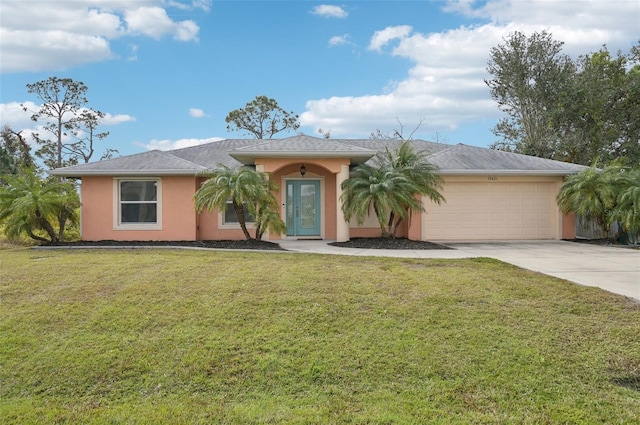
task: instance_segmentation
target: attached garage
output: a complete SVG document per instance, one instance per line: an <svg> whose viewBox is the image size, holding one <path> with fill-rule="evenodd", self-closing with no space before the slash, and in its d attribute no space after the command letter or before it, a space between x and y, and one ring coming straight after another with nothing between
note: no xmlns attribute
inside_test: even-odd
<svg viewBox="0 0 640 425"><path fill-rule="evenodd" d="M561 177L524 177L492 176L460 177L453 176L445 179L443 194L447 202L440 205L427 204L427 214L423 214L423 240L516 240L539 239L557 239L561 237L561 215L555 198L562 181Z"/></svg>

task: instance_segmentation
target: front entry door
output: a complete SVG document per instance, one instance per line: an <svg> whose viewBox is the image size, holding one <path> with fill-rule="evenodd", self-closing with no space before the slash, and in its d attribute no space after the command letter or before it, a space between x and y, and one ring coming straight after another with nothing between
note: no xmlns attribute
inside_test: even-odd
<svg viewBox="0 0 640 425"><path fill-rule="evenodd" d="M287 236L320 236L320 220L321 216L320 199L320 180L288 180L286 186L286 214Z"/></svg>

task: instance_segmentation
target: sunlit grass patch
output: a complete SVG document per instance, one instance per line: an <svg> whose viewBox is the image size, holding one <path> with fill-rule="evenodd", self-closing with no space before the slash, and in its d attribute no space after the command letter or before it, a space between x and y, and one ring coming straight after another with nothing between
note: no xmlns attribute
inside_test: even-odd
<svg viewBox="0 0 640 425"><path fill-rule="evenodd" d="M428 260L328 256L287 253L258 253L167 250L89 250L55 251L20 249L2 251L0 262L0 423L562 423L637 423L640 419L640 338L640 305L625 298L528 271L490 259Z"/></svg>

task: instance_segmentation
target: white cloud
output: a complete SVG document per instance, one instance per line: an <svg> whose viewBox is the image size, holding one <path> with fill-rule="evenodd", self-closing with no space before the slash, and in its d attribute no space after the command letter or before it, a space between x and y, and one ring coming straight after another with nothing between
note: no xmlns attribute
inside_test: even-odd
<svg viewBox="0 0 640 425"><path fill-rule="evenodd" d="M490 0L475 7L477 2L473 0L450 0L443 10L457 12L469 17L486 19L498 25L505 25L511 23L526 25L543 25L548 27L565 26L572 28L589 28L596 27L613 29L618 25L622 28L628 28L632 25L638 26L639 7L637 0L606 0L576 1L534 0L525 1L509 0Z"/></svg>
<svg viewBox="0 0 640 425"><path fill-rule="evenodd" d="M508 28L525 32L546 29L550 31L555 39L566 42L566 53L576 55L586 53L585 49L595 50L606 43L612 51L622 48L627 49L629 40L637 40L637 31L640 14L640 4L635 0L611 0L571 1L531 0L526 2L514 0L490 0L476 7L476 0L450 0L444 10L461 13L466 16L485 19L497 28Z"/></svg>
<svg viewBox="0 0 640 425"><path fill-rule="evenodd" d="M148 0L142 3L136 0L76 0L72 2L31 1L11 1L2 3L2 19L0 23L0 49L2 53L0 64L0 72L33 72L68 69L82 64L107 60L119 57L111 49L111 40L125 36L140 36L149 37L157 40L167 36L180 41L198 41L199 26L192 20L176 21L169 16L166 7L181 5L190 9L208 10L211 4L209 0L196 0L190 3L176 2L166 3L162 0ZM126 60L135 60L135 54L127 56Z"/></svg>
<svg viewBox="0 0 640 425"><path fill-rule="evenodd" d="M126 61L128 62L132 62L137 61L138 57L137 56L137 52L139 48L139 45L135 44L129 44L130 54L126 57Z"/></svg>
<svg viewBox="0 0 640 425"><path fill-rule="evenodd" d="M198 139L191 138L185 139L181 139L173 141L168 139L164 139L160 140L154 139L149 142L145 144L139 143L135 143L146 148L149 150L171 150L183 148L205 144L222 140L225 138L216 137L212 137L214 138Z"/></svg>
<svg viewBox="0 0 640 425"><path fill-rule="evenodd" d="M174 7L183 10L187 10L200 9L206 12L210 11L212 2L212 0L194 0L189 3L185 3L178 1L168 1L166 6Z"/></svg>
<svg viewBox="0 0 640 425"><path fill-rule="evenodd" d="M123 123L136 121L135 117L125 114L118 114L114 115L109 113L105 113L103 118L100 122L101 125L105 125L107 126L111 125L115 125Z"/></svg>
<svg viewBox="0 0 640 425"><path fill-rule="evenodd" d="M74 34L98 36L106 38L115 38L123 32L121 19L116 10L104 2L99 7L90 0L79 0L72 2L26 1L2 2L2 27L13 30L36 31L48 32L53 31L63 31ZM126 8L127 1L120 4Z"/></svg>
<svg viewBox="0 0 640 425"><path fill-rule="evenodd" d="M412 27L408 25L403 25L399 26L388 27L383 30L376 31L372 37L369 46L369 50L375 50L380 51L382 47L383 47L391 41L395 39L402 39L408 36L412 32Z"/></svg>
<svg viewBox="0 0 640 425"><path fill-rule="evenodd" d="M35 144L31 134L42 130L42 126L38 126L35 122L30 119L32 113L38 110L39 106L34 103L29 101L30 102L24 102L24 107L26 107L28 111L24 111L20 103L16 102L4 103L0 103L0 117L2 117L2 125L8 125L14 132L20 132L22 137L32 146Z"/></svg>
<svg viewBox="0 0 640 425"><path fill-rule="evenodd" d="M198 118L202 118L206 116L203 110L198 108L190 108L189 110L189 114L191 117Z"/></svg>
<svg viewBox="0 0 640 425"><path fill-rule="evenodd" d="M40 106L30 101L21 104L17 102L4 103L0 103L0 115L2 118L2 125L8 125L14 132L19 132L24 139L32 148L36 148L36 143L33 134L38 133L46 139L50 137L50 133L44 128L46 122L44 120L36 122L31 120L31 115L39 110ZM62 137L66 141L70 137ZM25 112L24 108L28 109Z"/></svg>
<svg viewBox="0 0 640 425"><path fill-rule="evenodd" d="M106 40L97 36L73 34L63 31L35 31L9 30L0 28L0 50L2 50L2 61L0 61L0 72L18 72L25 71L34 72L47 69L52 70L66 69L81 64L107 60L114 57Z"/></svg>
<svg viewBox="0 0 640 425"><path fill-rule="evenodd" d="M16 131L35 125L35 124L30 118L32 114L38 110L40 106L35 104L34 102L29 101L23 103L27 111L24 111L23 108L19 102L0 103L0 115L2 118L2 125L8 125Z"/></svg>
<svg viewBox="0 0 640 425"><path fill-rule="evenodd" d="M8 125L15 131L20 131L23 136L30 144L34 143L32 136L33 133L39 133L46 136L47 132L44 128L45 120L35 122L31 120L31 116L40 109L41 105L35 103L31 101L21 103L17 102L0 103L0 113L3 125ZM111 126L123 123L135 121L135 117L124 114L118 114L104 113L104 116L100 123L101 126ZM28 109L25 112L24 108Z"/></svg>
<svg viewBox="0 0 640 425"><path fill-rule="evenodd" d="M458 13L466 16L473 17L479 17L473 10L473 5L477 0L446 0L446 5L442 9L447 12Z"/></svg>
<svg viewBox="0 0 640 425"><path fill-rule="evenodd" d="M190 41L198 41L198 36L199 28L197 24L190 20L177 23L175 28L174 35L174 39L185 42Z"/></svg>
<svg viewBox="0 0 640 425"><path fill-rule="evenodd" d="M342 45L347 44L351 44L349 40L349 35L347 34L343 34L345 35L331 37L329 41L329 45L332 46Z"/></svg>
<svg viewBox="0 0 640 425"><path fill-rule="evenodd" d="M345 18L348 16L348 12L339 6L331 5L320 5L313 8L311 12L316 15L327 17L340 18Z"/></svg>
<svg viewBox="0 0 640 425"><path fill-rule="evenodd" d="M398 127L399 119L407 129L425 119L421 130L424 134L455 129L467 122L494 120L499 116L498 108L489 95L484 79L489 77L486 70L491 48L502 43L509 34L517 30L529 34L535 31L547 30L553 34L554 39L565 42L564 53L575 56L598 50L605 42L612 52L621 49L626 52L637 39L637 19L640 13L640 2L620 0L571 1L561 2L539 0L525 2L514 0L490 0L483 5L472 0L449 1L447 11L484 19L487 23L471 26L464 26L437 33L421 33L406 25L388 27L375 32L370 39L369 50L408 59L412 64L404 79L387 83L377 94L355 97L330 97L308 101L300 119L302 125L331 131L335 137L367 134L377 129L388 131Z"/></svg>
<svg viewBox="0 0 640 425"><path fill-rule="evenodd" d="M159 7L140 7L135 9L126 10L124 14L124 19L127 25L127 29L134 33L140 33L155 39L159 39L164 35L173 31L175 26L174 22L169 18L165 10Z"/></svg>
<svg viewBox="0 0 640 425"><path fill-rule="evenodd" d="M141 7L134 9L126 10L124 14L124 18L126 22L128 31L145 35L157 40L168 34L172 34L175 39L183 41L187 41L196 40L199 28L193 21L174 22L168 15L165 9L158 7Z"/></svg>

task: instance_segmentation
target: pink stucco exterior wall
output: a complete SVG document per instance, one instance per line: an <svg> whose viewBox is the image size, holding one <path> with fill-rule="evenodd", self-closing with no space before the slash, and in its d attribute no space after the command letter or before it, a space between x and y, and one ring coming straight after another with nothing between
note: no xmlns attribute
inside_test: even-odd
<svg viewBox="0 0 640 425"><path fill-rule="evenodd" d="M310 160L305 160L304 164L307 170L306 178L313 179L321 179L323 209L322 221L322 231L324 239L336 239L336 177L332 172ZM242 230L236 225L225 225L221 223L219 211L204 211L197 217L197 237L201 240L224 240L245 239ZM279 159L264 159L255 162L264 166L266 171L271 173L271 179L285 188L284 182L289 178L302 179L299 171L301 163L299 160L285 160ZM282 188L274 194L279 201L281 208L281 218L285 221L285 198L284 189ZM266 239L275 240L280 239L286 235L267 235ZM249 232L254 236L254 230L249 226ZM291 161L295 161L292 165Z"/></svg>
<svg viewBox="0 0 640 425"><path fill-rule="evenodd" d="M222 240L245 239L239 226L221 224L219 211L196 213L193 200L193 196L204 179L191 176L176 176L162 177L162 228L157 230L117 230L114 225L114 203L117 199L114 190L114 178L110 176L97 176L82 178L82 239L88 241L111 240ZM336 239L340 206L337 197L336 175L347 159L279 159L261 159L256 161L265 171L270 172L273 180L283 187L287 179L302 179L306 178L319 179L321 183L323 211L321 236L325 239L332 240ZM422 239L423 229L423 220L417 215L413 214L410 220L399 229L398 236L418 240ZM349 227L349 237L380 237L380 230L374 220L360 226L353 224ZM571 239L575 237L575 215L561 215L560 232L562 238ZM280 191L275 194L281 205L281 218L285 220L285 194ZM303 162L307 170L305 177L301 176L299 170ZM268 235L267 239L276 240L282 236ZM558 186L562 182L558 177Z"/></svg>
<svg viewBox="0 0 640 425"><path fill-rule="evenodd" d="M219 213L217 209L215 211L211 212L204 210L198 217L197 240L236 240L245 239L245 236L239 226L223 226L219 221ZM251 226L249 226L249 231L253 237L255 234Z"/></svg>
<svg viewBox="0 0 640 425"><path fill-rule="evenodd" d="M219 213L217 209L213 211L203 210L196 218L196 240L230 240L245 239L240 227L231 229L229 228L220 228L218 219ZM196 191L206 179L198 177Z"/></svg>
<svg viewBox="0 0 640 425"><path fill-rule="evenodd" d="M284 187L284 183L288 178L295 179L321 179L322 201L323 212L322 217L322 227L321 231L324 239L336 239L337 229L337 198L336 175L339 171L342 164L348 164L348 160L344 159L283 159L277 158L273 159L267 158L265 159L256 160L256 163L264 166L265 171L272 173L272 179L280 185ZM281 208L281 218L285 221L285 198L284 189L282 189L276 194L276 198L280 200ZM303 162L307 171L304 178L301 176L299 170ZM272 235L271 239L279 239L280 237Z"/></svg>
<svg viewBox="0 0 640 425"><path fill-rule="evenodd" d="M575 213L571 213L567 214L562 214L562 239L575 239L576 235L576 228L575 230L576 224L575 225L576 218Z"/></svg>
<svg viewBox="0 0 640 425"><path fill-rule="evenodd" d="M193 200L193 195L196 189L196 179L192 177L185 177L171 176L162 178L162 228L158 230L120 230L114 228L114 204L116 197L114 190L114 178L109 176L100 176L96 177L82 177L82 210L81 214L82 230L82 240L90 241L107 240L167 240L172 241L196 239L196 215Z"/></svg>
<svg viewBox="0 0 640 425"><path fill-rule="evenodd" d="M418 241L420 240L421 230L420 218L411 220L411 225L410 227L406 221L400 225L396 234L396 237L414 239ZM349 227L349 235L353 238L376 238L380 237L380 226L363 227L357 226ZM409 232L407 229L409 226Z"/></svg>

